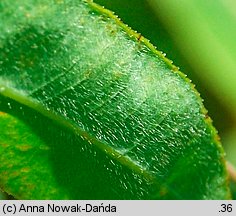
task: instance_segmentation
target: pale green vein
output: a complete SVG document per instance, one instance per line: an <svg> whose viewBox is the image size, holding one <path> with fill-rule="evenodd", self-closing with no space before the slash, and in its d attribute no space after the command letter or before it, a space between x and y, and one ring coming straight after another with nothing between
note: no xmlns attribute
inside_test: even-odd
<svg viewBox="0 0 236 216"><path fill-rule="evenodd" d="M116 150L111 147L100 141L83 130L73 123L54 113L49 110L45 109L45 107L33 99L23 95L19 92L12 89L3 85L0 85L0 94L15 101L28 107L31 108L46 117L52 120L58 124L66 128L67 128L74 133L79 135L89 142L90 142L96 146L96 147L105 152L112 158L120 162L120 164L124 165L128 167L132 170L141 175L145 178L150 181L154 181L154 176L146 170L144 170L142 166L136 164L128 157L123 156L123 155Z"/></svg>

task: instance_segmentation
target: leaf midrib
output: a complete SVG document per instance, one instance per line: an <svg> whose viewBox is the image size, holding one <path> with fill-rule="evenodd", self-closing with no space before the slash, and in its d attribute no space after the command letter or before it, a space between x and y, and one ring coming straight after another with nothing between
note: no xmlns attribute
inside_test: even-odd
<svg viewBox="0 0 236 216"><path fill-rule="evenodd" d="M0 84L0 95L5 96L3 97L9 98L15 101L32 109L46 117L52 120L59 125L70 130L71 131L75 134L80 136L91 143L115 160L121 164L127 167L131 170L142 176L149 181L155 181L156 177L151 173L147 170L146 170L141 166L135 163L129 157L125 156L118 151L108 145L106 145L106 143L99 140L95 137L82 129L77 125L65 119L61 116L47 109L41 104L36 100L34 100L34 99L24 95L20 92L6 86L2 84Z"/></svg>

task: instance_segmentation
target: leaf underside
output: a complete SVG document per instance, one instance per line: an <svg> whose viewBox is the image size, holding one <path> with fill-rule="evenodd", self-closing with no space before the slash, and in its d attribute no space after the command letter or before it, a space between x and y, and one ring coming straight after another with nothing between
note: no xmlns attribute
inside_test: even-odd
<svg viewBox="0 0 236 216"><path fill-rule="evenodd" d="M197 93L188 79L144 38L124 25L110 12L93 3L85 1L48 1L24 0L20 1L2 0L0 4L0 120L0 186L5 191L19 199L228 199L229 195L223 150L217 139L217 135Z"/></svg>

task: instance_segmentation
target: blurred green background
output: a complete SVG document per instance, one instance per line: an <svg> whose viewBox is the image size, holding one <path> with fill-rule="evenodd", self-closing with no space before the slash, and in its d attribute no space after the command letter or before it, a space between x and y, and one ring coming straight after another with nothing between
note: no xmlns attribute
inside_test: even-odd
<svg viewBox="0 0 236 216"><path fill-rule="evenodd" d="M115 12L121 19L125 23L148 39L161 51L167 54L166 56L173 61L175 65L191 79L204 100L204 104L213 120L213 124L217 129L221 138L222 143L225 147L227 160L236 166L236 0L169 0L93 0L97 3Z"/></svg>

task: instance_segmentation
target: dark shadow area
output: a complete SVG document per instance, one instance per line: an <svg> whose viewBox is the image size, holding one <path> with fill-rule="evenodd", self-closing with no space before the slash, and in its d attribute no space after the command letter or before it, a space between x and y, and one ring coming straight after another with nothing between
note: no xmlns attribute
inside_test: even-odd
<svg viewBox="0 0 236 216"><path fill-rule="evenodd" d="M121 164L96 147L95 145L84 139L79 135L58 124L32 109L0 95L0 111L8 113L31 128L33 132L42 140L44 144L50 148L49 165L53 170L52 174L59 186L69 193L69 199L131 199L200 199L206 188L206 184L201 184L196 188L196 182L209 182L214 181L214 177L216 173L220 175L223 171L223 165L218 164L218 146L210 147L203 143L199 149L199 143L195 142L190 145L186 145L184 149L180 149L182 154L174 158L175 163L165 176L160 176L156 173L158 180L162 179L164 184L161 184L155 180L155 183L149 181L139 174L136 173L130 168ZM48 192L46 183L40 191L47 194L40 194L40 197L46 197ZM41 176L35 168L36 177L38 176L37 181L45 181L45 176ZM210 155L215 161L207 163L206 159ZM64 194L58 194L58 199L63 199ZM219 172L207 172L211 170L219 169ZM37 194L31 199L37 199ZM196 154L195 150L199 151ZM192 166L197 163L195 167Z"/></svg>
<svg viewBox="0 0 236 216"><path fill-rule="evenodd" d="M55 57L55 51L59 52L61 48L61 43L63 39L63 31L60 35L58 30L54 29L49 30L39 25L27 25L23 28L21 28L19 32L17 32L6 39L3 46L0 46L0 59L3 60L1 63L0 73L3 78L6 77L10 78L15 81L17 85L23 89L31 90L32 84L30 79L26 79L26 77L32 77L33 73L35 77L35 82L40 84L46 81L44 79L49 79L55 74L60 73L52 67L53 61ZM41 72L36 74L36 73L33 71L41 71L49 77L42 76Z"/></svg>
<svg viewBox="0 0 236 216"><path fill-rule="evenodd" d="M50 147L50 165L53 170L53 174L58 183L58 185L70 193L70 199L145 199L149 193L157 193L151 190L158 189L157 187L152 187L152 184L139 176L129 169L119 164L110 158L102 151L96 148L94 145L83 139L66 128L64 128L51 120L29 108L10 99L0 96L0 111L6 112L27 124L40 138L46 145ZM9 109L9 102L11 105L11 109ZM39 180L42 176L38 176Z"/></svg>

